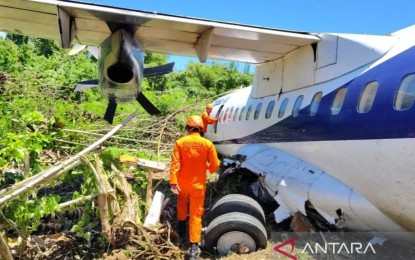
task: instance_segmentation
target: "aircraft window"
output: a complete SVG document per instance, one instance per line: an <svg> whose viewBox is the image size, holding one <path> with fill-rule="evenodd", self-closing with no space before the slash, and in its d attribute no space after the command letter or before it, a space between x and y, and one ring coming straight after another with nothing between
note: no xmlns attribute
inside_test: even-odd
<svg viewBox="0 0 415 260"><path fill-rule="evenodd" d="M265 113L265 118L268 119L271 117L275 104L275 101L273 100L271 101L270 101L267 107L266 114Z"/></svg>
<svg viewBox="0 0 415 260"><path fill-rule="evenodd" d="M317 114L321 100L322 96L322 91L318 92L313 96L310 106L310 116L315 116Z"/></svg>
<svg viewBox="0 0 415 260"><path fill-rule="evenodd" d="M239 121L241 121L244 113L245 112L245 108L244 106L241 110L239 118Z"/></svg>
<svg viewBox="0 0 415 260"><path fill-rule="evenodd" d="M292 110L292 115L294 118L298 116L300 111L302 102L304 98L304 97L305 96L301 95L299 96L298 96L294 104L293 111Z"/></svg>
<svg viewBox="0 0 415 260"><path fill-rule="evenodd" d="M340 113L342 107L346 94L347 90L346 87L340 88L337 92L332 104L331 109L331 113L332 115L336 115Z"/></svg>
<svg viewBox="0 0 415 260"><path fill-rule="evenodd" d="M415 74L412 74L408 75L403 79L399 89L395 95L394 108L397 110L401 111L410 109L413 106L415 98Z"/></svg>
<svg viewBox="0 0 415 260"><path fill-rule="evenodd" d="M222 119L222 123L226 123L227 121L229 108L226 108L226 109L223 115Z"/></svg>
<svg viewBox="0 0 415 260"><path fill-rule="evenodd" d="M282 118L284 116L286 108L288 104L288 98L285 98L282 102L282 103L279 110L278 117L278 118Z"/></svg>
<svg viewBox="0 0 415 260"><path fill-rule="evenodd" d="M260 112L262 108L262 103L259 103L256 108L254 116L255 121L257 119L258 119Z"/></svg>
<svg viewBox="0 0 415 260"><path fill-rule="evenodd" d="M246 120L250 120L249 119L252 109L252 105L250 105L247 111L246 116Z"/></svg>
<svg viewBox="0 0 415 260"><path fill-rule="evenodd" d="M378 84L377 80L372 82L368 83L362 93L359 101L357 109L359 113L366 113L372 108L373 104L378 88Z"/></svg>
<svg viewBox="0 0 415 260"><path fill-rule="evenodd" d="M237 115L239 110L239 106L238 108L236 108L233 118L233 121L236 121Z"/></svg>
<svg viewBox="0 0 415 260"><path fill-rule="evenodd" d="M233 106L230 110L229 115L227 119L227 122L230 122L232 118L232 114L234 109Z"/></svg>

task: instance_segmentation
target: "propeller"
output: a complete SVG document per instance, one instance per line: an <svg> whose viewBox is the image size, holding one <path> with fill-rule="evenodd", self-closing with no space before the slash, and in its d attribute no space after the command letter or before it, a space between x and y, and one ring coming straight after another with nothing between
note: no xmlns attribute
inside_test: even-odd
<svg viewBox="0 0 415 260"><path fill-rule="evenodd" d="M137 97L136 99L141 106L151 115L161 114L160 113L160 112L147 98L142 92L140 92Z"/></svg>
<svg viewBox="0 0 415 260"><path fill-rule="evenodd" d="M90 54L96 58L97 59L99 59L99 48L95 46L89 46L77 44L75 44L68 53L68 55L72 56L77 54L79 53L86 48Z"/></svg>
<svg viewBox="0 0 415 260"><path fill-rule="evenodd" d="M75 86L74 91L74 92L83 91L87 89L88 89L100 86L99 85L99 81L96 79L92 79L94 80L89 80L80 82Z"/></svg>
<svg viewBox="0 0 415 260"><path fill-rule="evenodd" d="M109 102L104 116L104 119L111 124L113 123L113 119L115 115L116 107L117 109L117 104L114 98L109 98Z"/></svg>
<svg viewBox="0 0 415 260"><path fill-rule="evenodd" d="M146 77L158 76L163 75L169 73L173 71L174 63L175 62L171 62L171 63L166 64L153 67L145 68L144 68L143 72L143 76Z"/></svg>

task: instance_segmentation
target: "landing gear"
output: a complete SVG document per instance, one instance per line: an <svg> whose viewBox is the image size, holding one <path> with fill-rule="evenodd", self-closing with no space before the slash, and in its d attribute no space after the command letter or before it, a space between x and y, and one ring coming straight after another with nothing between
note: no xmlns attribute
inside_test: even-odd
<svg viewBox="0 0 415 260"><path fill-rule="evenodd" d="M233 252L241 254L242 253L250 253L262 248L266 248L267 242L267 233L263 223L253 216L239 212L231 212L219 216L212 220L208 226L204 235L204 245L207 251L221 255L226 255Z"/></svg>
<svg viewBox="0 0 415 260"><path fill-rule="evenodd" d="M259 203L250 197L242 194L230 194L223 197L216 202L212 207L207 216L207 224L209 224L212 220L221 215L232 212L238 212L247 214L252 216L258 219L261 223L265 225L265 215L263 210Z"/></svg>

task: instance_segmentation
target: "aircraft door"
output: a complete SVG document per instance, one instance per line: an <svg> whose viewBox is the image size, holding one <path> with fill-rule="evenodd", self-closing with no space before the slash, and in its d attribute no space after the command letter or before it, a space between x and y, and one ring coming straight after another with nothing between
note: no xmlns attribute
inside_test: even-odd
<svg viewBox="0 0 415 260"><path fill-rule="evenodd" d="M214 128L214 132L221 141L223 136L218 130L219 130L217 126L221 124L223 119L223 115L221 114L223 109L224 105L221 105L218 110L215 116L213 116L219 119L216 122L213 126Z"/></svg>

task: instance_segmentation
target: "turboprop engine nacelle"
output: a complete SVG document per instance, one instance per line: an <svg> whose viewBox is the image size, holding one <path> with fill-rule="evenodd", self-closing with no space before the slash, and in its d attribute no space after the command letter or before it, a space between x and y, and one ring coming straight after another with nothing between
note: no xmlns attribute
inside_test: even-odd
<svg viewBox="0 0 415 260"><path fill-rule="evenodd" d="M99 69L100 86L103 94L108 100L109 102L124 103L131 102L137 99L138 95L140 92L143 75L144 61L144 50L140 43L136 41L130 33L124 29L119 29L104 41L101 45L101 51Z"/></svg>
<svg viewBox="0 0 415 260"><path fill-rule="evenodd" d="M159 76L171 72L175 63L170 63L154 67L144 68L144 59L145 51L142 45L134 38L134 34L126 29L122 28L113 32L100 46L99 67L99 79L81 82L77 84L75 91L82 91L89 88L100 87L103 95L108 101L108 105L104 117L109 123L112 123L118 103L128 103L136 100L149 114L154 115L160 112L144 95L141 91L141 85L143 77Z"/></svg>

